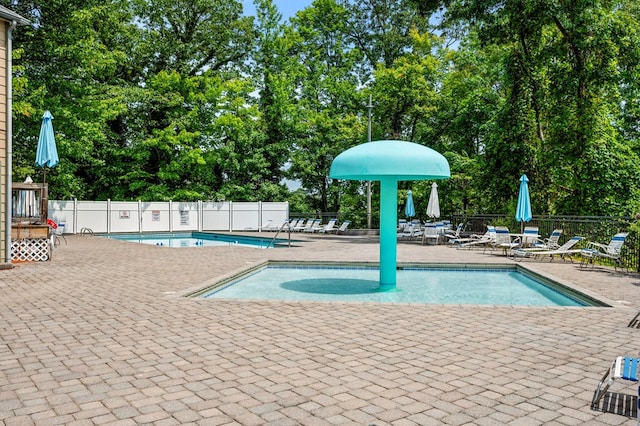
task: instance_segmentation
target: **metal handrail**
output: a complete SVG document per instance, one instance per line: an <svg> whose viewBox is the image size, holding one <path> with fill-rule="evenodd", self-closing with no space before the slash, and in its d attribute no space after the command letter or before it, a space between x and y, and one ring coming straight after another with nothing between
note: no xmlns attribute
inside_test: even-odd
<svg viewBox="0 0 640 426"><path fill-rule="evenodd" d="M281 232L285 225L288 227L288 246L290 249L291 245L291 230L289 226L290 224L290 220L283 222L283 223L276 232L276 233L270 242L268 246L273 246L275 241L279 234Z"/></svg>

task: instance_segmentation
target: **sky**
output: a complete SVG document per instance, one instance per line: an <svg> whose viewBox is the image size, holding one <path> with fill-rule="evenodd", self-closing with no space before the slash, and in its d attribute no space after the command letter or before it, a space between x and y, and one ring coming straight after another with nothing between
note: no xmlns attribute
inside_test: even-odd
<svg viewBox="0 0 640 426"><path fill-rule="evenodd" d="M286 21L298 11L302 10L311 5L312 0L272 0L279 11L283 16L283 20ZM255 15L255 7L252 0L242 0L243 8L245 15Z"/></svg>

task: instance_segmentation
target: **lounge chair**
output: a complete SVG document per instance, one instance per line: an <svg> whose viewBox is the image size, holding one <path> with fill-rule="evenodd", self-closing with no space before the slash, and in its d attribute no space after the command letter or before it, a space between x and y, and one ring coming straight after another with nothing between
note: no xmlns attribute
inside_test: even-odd
<svg viewBox="0 0 640 426"><path fill-rule="evenodd" d="M638 373L638 369L640 362L638 358L620 356L615 359L598 384L593 396L591 404L592 409L598 409L599 403L609 388L613 383L615 379L620 379L630 381L636 383L639 381Z"/></svg>
<svg viewBox="0 0 640 426"><path fill-rule="evenodd" d="M579 253L583 250L572 248L584 238L579 236L575 236L556 249L552 250L542 250L534 248L519 248L513 251L513 255L517 258L531 257L548 256L553 260L554 255L559 255L563 260L565 256L570 256Z"/></svg>
<svg viewBox="0 0 640 426"><path fill-rule="evenodd" d="M560 247L559 239L562 234L562 229L554 229L548 238L542 240L538 239L532 243L528 249L533 250L554 250Z"/></svg>
<svg viewBox="0 0 640 426"><path fill-rule="evenodd" d="M539 240L539 228L534 226L528 226L524 228L522 235L517 236L513 241L519 245L515 247L531 247L535 242Z"/></svg>
<svg viewBox="0 0 640 426"><path fill-rule="evenodd" d="M422 228L419 221L413 221L407 224L406 224L404 228L401 232L397 233L397 238L416 238L422 235Z"/></svg>
<svg viewBox="0 0 640 426"><path fill-rule="evenodd" d="M614 235L608 245L593 242L589 242L586 248L582 249L580 253L583 259L582 258L581 266L586 267L589 263L593 267L595 259L608 259L613 261L615 270L619 266L624 267L621 257L621 250L628 234L625 231Z"/></svg>
<svg viewBox="0 0 640 426"><path fill-rule="evenodd" d="M302 231L304 232L309 233L314 233L323 226L321 224L321 219L314 219L309 226L305 227L306 228Z"/></svg>
<svg viewBox="0 0 640 426"><path fill-rule="evenodd" d="M263 230L268 231L276 231L283 230L288 228L290 222L289 218L278 225L271 220L268 221L262 228Z"/></svg>
<svg viewBox="0 0 640 426"><path fill-rule="evenodd" d="M482 247L492 243L495 241L495 226L487 225L487 232L483 235L474 237L474 236L464 239L460 239L451 241L452 244L456 244L458 248L465 248Z"/></svg>
<svg viewBox="0 0 640 426"><path fill-rule="evenodd" d="M306 220L302 219L298 221L297 225L292 228L293 231L298 232L302 232L306 229L311 227L314 221L313 217Z"/></svg>
<svg viewBox="0 0 640 426"><path fill-rule="evenodd" d="M330 219L328 223L316 231L319 233L323 233L332 232L334 229L337 222L337 219Z"/></svg>
<svg viewBox="0 0 640 426"><path fill-rule="evenodd" d="M352 221L346 220L339 226L341 227L337 228L334 228L334 231L336 235L341 233L345 233L347 229L351 222Z"/></svg>
<svg viewBox="0 0 640 426"><path fill-rule="evenodd" d="M517 241L512 241L510 232L508 228L503 226L496 226L495 231L495 241L487 246L491 248L492 250L497 249L502 249L505 255L514 248L518 247L522 244Z"/></svg>
<svg viewBox="0 0 640 426"><path fill-rule="evenodd" d="M424 245L429 241L433 241L437 245L439 241L440 235L438 227L436 223L426 223L422 233L422 244Z"/></svg>
<svg viewBox="0 0 640 426"><path fill-rule="evenodd" d="M451 243L452 240L456 240L460 238L461 238L461 234L464 228L464 223L460 222L457 227L455 231L448 229L445 230L444 237L448 239L448 243Z"/></svg>
<svg viewBox="0 0 640 426"><path fill-rule="evenodd" d="M283 230L285 229L291 231L293 231L295 227L299 224L302 219L297 218L293 218L295 219L290 220L287 226L283 228Z"/></svg>

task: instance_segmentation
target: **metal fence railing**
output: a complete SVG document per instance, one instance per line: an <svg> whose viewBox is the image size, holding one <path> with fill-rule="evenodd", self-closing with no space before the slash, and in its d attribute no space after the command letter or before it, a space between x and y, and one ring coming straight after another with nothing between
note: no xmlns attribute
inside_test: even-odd
<svg viewBox="0 0 640 426"><path fill-rule="evenodd" d="M531 226L537 226L542 237L548 237L554 229L562 229L563 233L560 239L560 245L574 236L583 236L585 244L590 241L608 244L614 234L618 232L630 232L622 248L622 258L625 265L629 270L640 272L640 235L630 227L637 219L629 217L592 216L533 216L532 220L524 225ZM457 215L440 217L439 220L450 220L455 228L460 222L465 223L464 234L483 234L486 230L486 225L500 225L507 226L511 230L520 230L521 225L513 216L497 215ZM340 221L350 219L357 229L360 223L366 223L354 217L347 217L335 212L298 213L292 212L289 217L321 218L325 224L330 218L336 218ZM374 214L373 229L378 227L379 217Z"/></svg>
<svg viewBox="0 0 640 426"><path fill-rule="evenodd" d="M640 237L637 232L631 229L631 225L635 222L635 218L627 217L583 216L534 216L532 220L526 223L527 226L538 226L540 235L547 238L554 229L562 229L563 233L560 241L560 245L574 236L582 236L585 240L585 244L590 241L608 244L614 234L618 232L630 232L623 246L621 257L626 267L631 270L640 272ZM478 215L470 216L454 215L451 220L456 224L461 222L465 223L465 232L472 233L484 233L487 225L502 225L507 226L511 229L520 229L521 225L515 218L502 215Z"/></svg>

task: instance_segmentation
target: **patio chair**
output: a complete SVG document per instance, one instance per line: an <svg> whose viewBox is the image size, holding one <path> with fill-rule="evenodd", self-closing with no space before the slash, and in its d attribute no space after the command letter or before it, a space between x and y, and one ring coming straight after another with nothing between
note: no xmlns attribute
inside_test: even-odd
<svg viewBox="0 0 640 426"><path fill-rule="evenodd" d="M333 218L335 219L330 219L328 223L316 231L319 233L323 233L332 232L334 229L337 222L337 219Z"/></svg>
<svg viewBox="0 0 640 426"><path fill-rule="evenodd" d="M554 229L548 238L544 239L537 239L531 243L527 249L532 250L554 250L560 247L559 239L562 234L562 229Z"/></svg>
<svg viewBox="0 0 640 426"><path fill-rule="evenodd" d="M312 233L316 232L316 230L320 229L321 225L321 219L315 219L309 224L303 230L303 232L308 233Z"/></svg>
<svg viewBox="0 0 640 426"><path fill-rule="evenodd" d="M593 242L589 242L586 248L582 249L580 253L582 257L581 267L585 267L590 263L593 268L595 259L608 259L614 262L614 269L617 270L617 266L624 267L621 257L621 250L628 234L625 232L621 232L614 235L608 245Z"/></svg>
<svg viewBox="0 0 640 426"><path fill-rule="evenodd" d="M460 238L461 238L461 234L464 228L464 223L460 222L456 228L456 230L454 231L450 229L445 229L444 237L448 239L448 241L447 242L451 244L452 240L456 240Z"/></svg>
<svg viewBox="0 0 640 426"><path fill-rule="evenodd" d="M567 256L571 257L572 254L580 253L583 249L574 249L574 246L584 238L579 236L575 236L570 239L561 246L556 249L550 250L542 250L534 247L530 248L519 248L513 251L514 257L519 258L545 256L550 256L552 262L555 255L559 255L563 259Z"/></svg>
<svg viewBox="0 0 640 426"><path fill-rule="evenodd" d="M61 238L64 242L66 246L68 244L64 235L64 224L60 225L51 219L47 219L47 224L49 228L51 243L54 247L60 246L60 240Z"/></svg>
<svg viewBox="0 0 640 426"><path fill-rule="evenodd" d="M407 223L402 231L397 233L397 237L402 239L411 238L416 238L422 235L423 231L419 221L415 220Z"/></svg>
<svg viewBox="0 0 640 426"><path fill-rule="evenodd" d="M342 233L346 233L346 231L351 222L352 221L346 220L339 226L341 227L337 228L334 228L334 231L336 235Z"/></svg>
<svg viewBox="0 0 640 426"><path fill-rule="evenodd" d="M496 226L495 231L495 238L494 242L485 247L485 251L488 246L492 251L495 249L502 249L505 255L514 248L518 247L522 244L516 241L512 241L510 232L508 228L503 226Z"/></svg>
<svg viewBox="0 0 640 426"><path fill-rule="evenodd" d="M595 410L599 408L599 403L609 388L613 383L615 379L620 379L636 383L639 381L638 374L638 369L640 361L638 358L620 356L615 359L598 384L594 393L591 404L591 409ZM638 415L640 419L640 413Z"/></svg>
<svg viewBox="0 0 640 426"><path fill-rule="evenodd" d="M294 229L303 219L295 218L291 220L290 220L288 224L282 229L284 230L293 231Z"/></svg>
<svg viewBox="0 0 640 426"><path fill-rule="evenodd" d="M457 245L457 248L465 248L482 247L492 243L495 241L495 226L487 225L487 231L484 235L480 236L472 236L468 238L463 238L452 241L451 243Z"/></svg>
<svg viewBox="0 0 640 426"><path fill-rule="evenodd" d="M424 245L429 241L433 241L437 245L439 241L440 235L438 227L436 223L427 223L423 229L422 238L422 244Z"/></svg>
<svg viewBox="0 0 640 426"><path fill-rule="evenodd" d="M305 221L306 220L302 219L298 221L297 225L292 228L293 231L297 232L301 232L308 228L312 226L314 220L313 218L309 218Z"/></svg>

